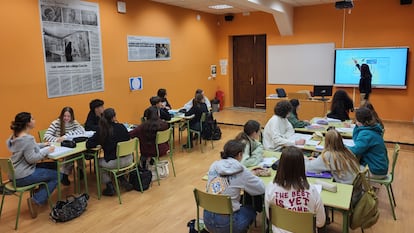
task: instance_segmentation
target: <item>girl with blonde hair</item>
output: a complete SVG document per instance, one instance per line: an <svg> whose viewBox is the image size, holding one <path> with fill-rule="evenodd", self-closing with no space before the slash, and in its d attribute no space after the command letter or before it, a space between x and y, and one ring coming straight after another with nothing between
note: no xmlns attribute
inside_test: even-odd
<svg viewBox="0 0 414 233"><path fill-rule="evenodd" d="M343 142L342 137L339 132L333 129L327 131L325 135L325 144L324 149L321 154L318 158L305 161L305 166L307 171L315 172L330 171L332 174L336 182L348 184L352 184L354 180L360 169L359 163L355 155L345 146Z"/></svg>

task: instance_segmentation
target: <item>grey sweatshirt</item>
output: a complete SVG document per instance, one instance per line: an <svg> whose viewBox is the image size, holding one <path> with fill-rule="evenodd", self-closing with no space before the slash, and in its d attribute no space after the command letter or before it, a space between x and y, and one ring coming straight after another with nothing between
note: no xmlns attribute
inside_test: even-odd
<svg viewBox="0 0 414 233"><path fill-rule="evenodd" d="M256 176L252 173L237 160L232 158L228 158L226 159L222 159L214 162L210 167L208 174L207 190L208 192L210 184L214 178L221 176L226 178L228 182L228 186L225 189L221 194L230 196L232 200L233 211L238 211L241 205L240 202L240 197L241 189L253 196L257 195L264 194L265 190L265 186L263 182L260 178Z"/></svg>
<svg viewBox="0 0 414 233"><path fill-rule="evenodd" d="M41 143L40 144L36 143L34 137L31 135L25 135L17 138L12 139L12 135L7 141L8 150L12 152L11 160L13 164L15 171L15 178L18 179L26 177L32 174L36 167L36 162L40 161L46 157L48 153L47 151L43 151L39 150L46 145Z"/></svg>

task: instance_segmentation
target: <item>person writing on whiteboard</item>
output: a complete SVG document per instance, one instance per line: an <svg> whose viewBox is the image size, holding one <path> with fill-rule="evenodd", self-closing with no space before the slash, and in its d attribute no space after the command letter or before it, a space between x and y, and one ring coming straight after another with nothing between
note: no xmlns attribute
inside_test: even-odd
<svg viewBox="0 0 414 233"><path fill-rule="evenodd" d="M195 97L197 94L201 94L202 95L204 99L204 103L206 104L208 110L212 109L211 108L211 104L208 98L204 95L204 91L200 89L197 89L195 93ZM188 111L192 108L193 104L193 100L195 99L192 99L186 103L183 108L187 111Z"/></svg>
<svg viewBox="0 0 414 233"><path fill-rule="evenodd" d="M304 145L306 140L302 139L294 140L288 139L295 134L294 129L290 122L288 121L287 117L290 113L292 109L292 105L286 99L277 103L274 109L274 115L269 120L266 125L264 129L263 141L263 145L266 150L277 151L281 151L284 146L299 145Z"/></svg>
<svg viewBox="0 0 414 233"><path fill-rule="evenodd" d="M372 77L369 66L366 64L364 64L360 65L356 59L353 59L356 66L360 71L359 91L360 93L360 106L362 106L369 98L369 93L370 95L372 89L371 85Z"/></svg>

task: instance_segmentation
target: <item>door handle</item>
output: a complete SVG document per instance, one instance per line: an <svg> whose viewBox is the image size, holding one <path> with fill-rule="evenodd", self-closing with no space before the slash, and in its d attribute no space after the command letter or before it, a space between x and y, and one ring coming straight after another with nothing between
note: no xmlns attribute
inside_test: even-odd
<svg viewBox="0 0 414 233"><path fill-rule="evenodd" d="M250 79L250 84L253 85L254 85L254 80L252 76Z"/></svg>

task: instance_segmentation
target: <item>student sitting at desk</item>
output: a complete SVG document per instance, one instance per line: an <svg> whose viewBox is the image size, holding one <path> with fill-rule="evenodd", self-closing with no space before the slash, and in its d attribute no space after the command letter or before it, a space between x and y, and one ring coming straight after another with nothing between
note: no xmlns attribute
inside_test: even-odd
<svg viewBox="0 0 414 233"><path fill-rule="evenodd" d="M384 125L381 119L378 115L377 112L376 112L374 107L369 100L366 100L364 104L360 107L365 107L371 110L372 115L374 119L378 122L383 130L385 130Z"/></svg>
<svg viewBox="0 0 414 233"><path fill-rule="evenodd" d="M162 88L160 88L157 92L157 96L161 98L161 100L162 106L168 110L172 109L172 108L166 97L167 93L166 89Z"/></svg>
<svg viewBox="0 0 414 233"><path fill-rule="evenodd" d="M368 165L371 176L377 179L381 179L387 177L389 163L386 147L382 135L383 131L379 124L374 120L371 112L368 108L362 107L364 108L359 108L356 112L356 125L353 132L353 140L355 145L349 148L359 159L362 166Z"/></svg>
<svg viewBox="0 0 414 233"><path fill-rule="evenodd" d="M169 127L168 123L160 119L158 115L158 111L156 107L150 107L145 110L144 115L146 121L137 127L129 133L131 138L135 137L139 137L139 142L141 157L141 164L140 164L142 168L147 168L148 163L151 158L157 155L156 150L156 135L158 131L162 131L168 129ZM165 155L170 148L169 147L168 142L161 144L159 146L160 155Z"/></svg>
<svg viewBox="0 0 414 233"><path fill-rule="evenodd" d="M195 97L196 96L199 94L201 94L203 96L204 102L206 105L208 110L212 109L211 108L211 104L208 98L204 95L204 91L200 89L197 89L195 93ZM195 99L192 99L186 103L183 108L187 111L189 111L193 105L193 100Z"/></svg>
<svg viewBox="0 0 414 233"><path fill-rule="evenodd" d="M353 112L354 110L353 102L352 100L344 90L337 90L334 95L332 101L331 107L331 111L327 114L327 117L335 119L342 120L340 121L350 120L349 115L349 111Z"/></svg>
<svg viewBox="0 0 414 233"><path fill-rule="evenodd" d="M245 123L243 132L242 132L235 138L245 144L245 148L243 153L243 157L241 162L244 166L249 167L255 166L259 164L263 159L263 145L258 141L260 136L260 123L254 120L250 120Z"/></svg>
<svg viewBox="0 0 414 233"><path fill-rule="evenodd" d="M157 96L154 96L150 98L150 102L152 107L154 107L158 109L158 113L161 119L167 121L171 120L171 116L168 111L162 104L162 100L161 98Z"/></svg>
<svg viewBox="0 0 414 233"><path fill-rule="evenodd" d="M25 186L40 182L46 182L50 193L53 192L57 185L57 174L56 170L37 167L37 163L46 158L47 158L48 154L54 152L54 147L52 146L45 150L46 148L42 150L40 149L50 144L48 143L43 143L37 144L33 136L29 134L31 129L35 128L35 121L29 112L21 112L15 116L15 120L12 122L10 127L13 133L7 141L8 148L12 153L11 159L15 172L16 186ZM47 189L42 185L33 195L27 199L28 206L32 218L37 218L37 207L46 203L48 198Z"/></svg>
<svg viewBox="0 0 414 233"><path fill-rule="evenodd" d="M292 110L288 116L288 119L291 124L292 124L293 128L304 128L304 127L309 125L310 124L308 121L304 121L300 120L299 119L297 112L297 110L300 106L299 100L297 99L292 99L289 101L292 106Z"/></svg>
<svg viewBox="0 0 414 233"><path fill-rule="evenodd" d="M91 101L89 105L90 109L85 124L85 129L88 131L97 131L99 122L99 120L104 110L104 101L99 99L95 99Z"/></svg>
<svg viewBox="0 0 414 233"><path fill-rule="evenodd" d="M200 120L203 113L207 113L209 112L206 104L204 101L206 100L202 94L196 94L195 98L193 99L193 103L191 108L190 109L190 110L185 113L185 116L189 116L194 115L194 117L190 120L189 125L190 125L190 129L198 131L201 131L202 127L201 123L200 125ZM184 148L191 148L192 146L193 145L187 146L189 145L183 145ZM193 140L193 135L191 135L191 137ZM192 143L192 140L189 141Z"/></svg>
<svg viewBox="0 0 414 233"><path fill-rule="evenodd" d="M267 216L269 217L269 206L272 204L294 211L301 212L311 212L316 214L316 227L323 227L326 219L324 207L318 190L313 186L309 185L305 172L304 157L302 151L298 148L291 146L283 148L277 172L273 182L267 185L265 195L265 208ZM273 225L272 226L273 232L286 232Z"/></svg>
<svg viewBox="0 0 414 233"><path fill-rule="evenodd" d="M256 212L252 206L241 205L241 192L242 190L252 196L261 195L265 192L265 186L262 180L257 176L256 176L244 166L240 162L242 158L242 154L244 149L244 144L237 140L230 140L224 145L224 149L221 153L221 159L212 163L208 172L208 179L206 188L208 193L226 195L231 197L231 199L233 210L233 232L241 233L242 232L247 232L248 227L256 217ZM228 215L217 214L204 210L204 222L209 232L220 233L225 233L229 232L230 222L230 216Z"/></svg>
<svg viewBox="0 0 414 233"><path fill-rule="evenodd" d="M66 139L67 136L72 135L83 134L85 131L83 127L75 120L74 112L71 107L64 107L61 111L59 118L53 121L45 133L43 140L47 142L61 142ZM61 183L64 185L70 185L70 182L67 176L71 174L73 167L73 163L66 163L61 167L62 177ZM79 160L77 165L83 167L82 160ZM84 174L81 170L79 174Z"/></svg>
<svg viewBox="0 0 414 233"><path fill-rule="evenodd" d="M355 156L343 143L342 137L339 132L334 129L331 129L326 132L325 136L325 140L324 149L320 155L315 159L305 159L305 166L307 171L316 172L330 171L334 178L336 182L348 184L352 184L354 180L360 169L359 162Z"/></svg>
<svg viewBox="0 0 414 233"><path fill-rule="evenodd" d="M304 145L306 140L301 139L294 141L289 140L289 136L290 138L295 133L293 127L287 119L287 115L291 112L292 108L291 104L286 99L277 103L274 109L274 114L269 120L266 125L264 129L263 140L263 145L266 150L277 151L281 151L283 146L298 145Z"/></svg>
<svg viewBox="0 0 414 233"><path fill-rule="evenodd" d="M131 138L130 137L125 126L123 124L117 123L115 110L112 108L108 108L103 111L103 114L99 121L99 126L96 132L86 143L86 148L90 149L95 148L99 145L103 148L104 154L104 158L99 158L99 166L107 168L117 168L117 155L116 157L117 144L118 142L127 141ZM107 172L102 172L102 182L106 184L106 188L102 192L103 195L108 196L112 196L116 193L112 182L110 174ZM132 154L120 158L120 167L125 167L132 163L133 159ZM120 177L120 182L123 187L128 191L133 189L132 185L123 177Z"/></svg>

